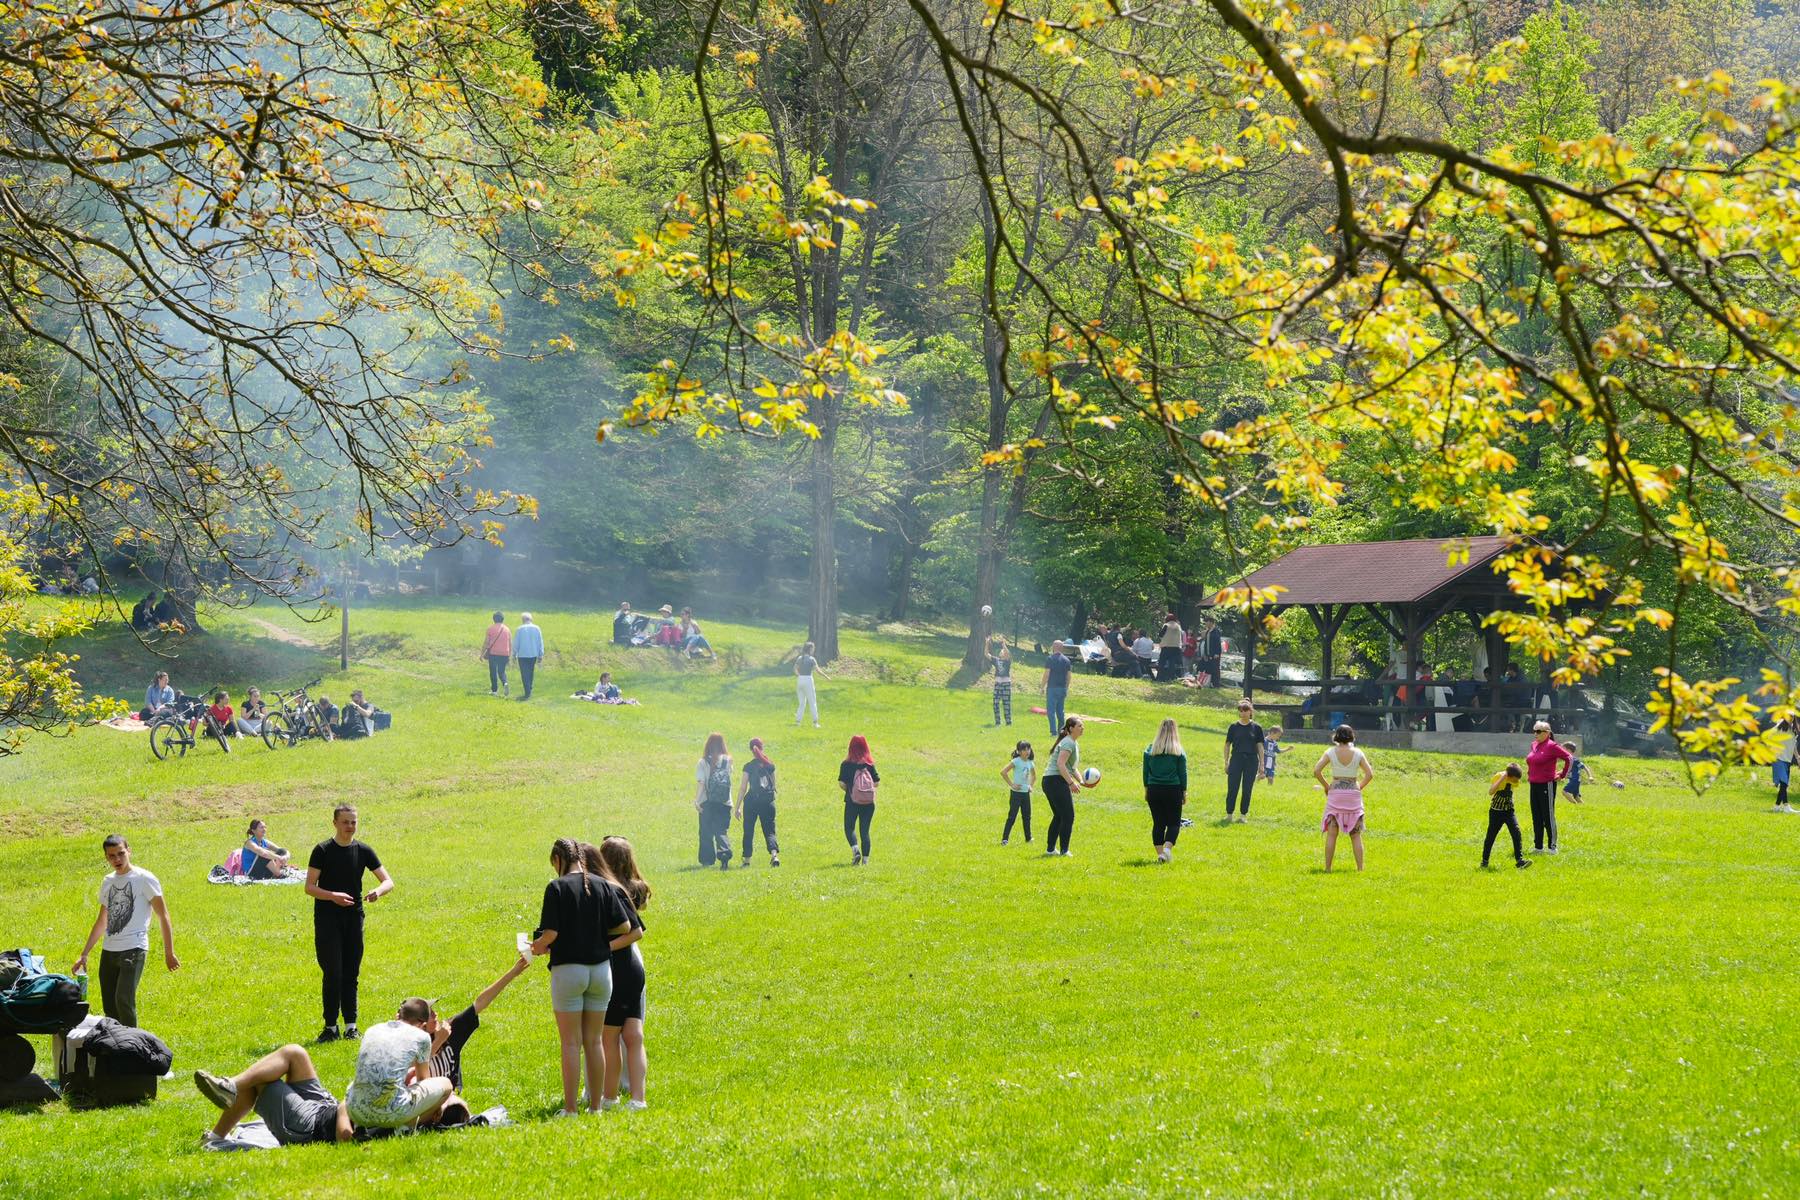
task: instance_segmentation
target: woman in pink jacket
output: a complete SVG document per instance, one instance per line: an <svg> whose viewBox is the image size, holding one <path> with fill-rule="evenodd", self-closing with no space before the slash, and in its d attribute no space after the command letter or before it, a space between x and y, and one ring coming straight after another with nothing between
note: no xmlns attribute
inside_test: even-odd
<svg viewBox="0 0 1800 1200"><path fill-rule="evenodd" d="M1572 761L1570 753L1557 743L1548 722L1540 720L1533 725L1534 741L1526 756L1526 768L1530 791L1530 801L1534 846L1537 851L1559 852L1555 811L1556 784L1566 777Z"/></svg>

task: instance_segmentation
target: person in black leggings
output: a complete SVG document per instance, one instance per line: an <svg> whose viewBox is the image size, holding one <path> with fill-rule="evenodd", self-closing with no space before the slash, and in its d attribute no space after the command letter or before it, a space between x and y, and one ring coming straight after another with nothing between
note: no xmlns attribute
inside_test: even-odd
<svg viewBox="0 0 1800 1200"><path fill-rule="evenodd" d="M853 865L860 865L868 860L871 847L870 830L875 804L875 787L881 781L864 735L855 735L850 739L845 760L840 765L838 783L845 796L844 831L851 848Z"/></svg>
<svg viewBox="0 0 1800 1200"><path fill-rule="evenodd" d="M1084 732L1084 725L1078 717L1068 716L1059 730L1059 738L1051 753L1049 768L1045 773L1042 786L1052 812L1046 839L1046 856L1070 856L1069 843L1075 818L1073 795L1080 792L1083 786L1078 768L1079 760L1078 742Z"/></svg>
<svg viewBox="0 0 1800 1200"><path fill-rule="evenodd" d="M1238 702L1238 720L1226 728L1225 762L1227 778L1226 808L1228 821L1236 820L1239 824L1247 821L1254 784L1259 773L1266 731L1254 719L1254 705L1247 696ZM1241 814L1237 808L1240 789L1242 798Z"/></svg>

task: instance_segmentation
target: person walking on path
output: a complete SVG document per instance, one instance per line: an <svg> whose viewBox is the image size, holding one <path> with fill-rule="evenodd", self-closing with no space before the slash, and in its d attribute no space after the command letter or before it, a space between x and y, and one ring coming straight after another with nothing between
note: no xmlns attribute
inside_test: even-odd
<svg viewBox="0 0 1800 1200"><path fill-rule="evenodd" d="M1079 740L1084 732L1084 724L1078 717L1068 716L1057 730L1057 739L1052 750L1049 769L1044 776L1042 786L1052 813L1046 839L1045 856L1070 856L1069 844L1075 817L1073 796L1081 791L1083 786L1079 770Z"/></svg>
<svg viewBox="0 0 1800 1200"><path fill-rule="evenodd" d="M1052 643L1051 653L1047 659L1041 685L1045 698L1045 705L1052 737L1061 737L1065 716L1065 708L1070 686L1071 662L1064 652L1065 643L1059 639Z"/></svg>
<svg viewBox="0 0 1800 1200"><path fill-rule="evenodd" d="M1159 653L1156 677L1160 682L1173 682L1179 679L1182 673L1184 632L1174 612L1168 612L1158 641Z"/></svg>
<svg viewBox="0 0 1800 1200"><path fill-rule="evenodd" d="M990 654L990 661L994 674L992 690L993 724L997 729L1002 723L1002 715L1004 711L1004 725L1012 725L1012 661L1010 649L1003 638L995 638L998 648Z"/></svg>
<svg viewBox="0 0 1800 1200"><path fill-rule="evenodd" d="M333 812L334 836L318 843L311 852L304 891L315 899L313 918L316 957L322 973L323 1026L318 1042L358 1037L358 985L364 949L364 903L374 903L396 886L373 848L356 839L358 816L355 806L339 805ZM364 871L374 873L378 885L366 894L361 891ZM340 1011L347 1026L340 1036L338 1025Z"/></svg>
<svg viewBox="0 0 1800 1200"><path fill-rule="evenodd" d="M1016 819L1022 818L1025 843L1031 844L1031 793L1036 774L1033 749L1029 741L1021 740L1015 744L1015 752L1007 766L1002 769L1002 779L1007 782L1010 792L1009 812L1003 830L1001 846L1007 845Z"/></svg>
<svg viewBox="0 0 1800 1200"><path fill-rule="evenodd" d="M1554 854L1559 852L1555 809L1556 785L1567 776L1573 756L1555 741L1549 722L1540 720L1533 725L1534 741L1526 756L1526 774L1529 785L1533 832L1534 850Z"/></svg>
<svg viewBox="0 0 1800 1200"><path fill-rule="evenodd" d="M492 622L485 632L481 654L488 664L490 681L490 695L511 695L506 672L512 649L512 633L504 622L504 613L497 611L492 614Z"/></svg>
<svg viewBox="0 0 1800 1200"><path fill-rule="evenodd" d="M737 802L737 816L741 823L742 835L742 866L751 867L756 829L760 821L771 866L778 867L780 863L776 831L776 767L765 752L763 739L753 737L748 744L753 758L744 765Z"/></svg>
<svg viewBox="0 0 1800 1200"><path fill-rule="evenodd" d="M703 756L695 768L697 787L694 803L699 819L699 864L709 866L717 862L721 869L728 869L732 853L729 834L732 815L731 793L733 776L732 763L723 734L715 732L708 736Z"/></svg>
<svg viewBox="0 0 1800 1200"><path fill-rule="evenodd" d="M1514 788L1524 774L1516 763L1512 763L1491 778L1489 786L1490 801L1489 822L1483 846L1481 866L1484 870L1489 867L1492 848L1498 833L1503 828L1508 830L1511 837L1516 866L1521 869L1531 867L1531 862L1522 853L1522 838L1514 806Z"/></svg>
<svg viewBox="0 0 1800 1200"><path fill-rule="evenodd" d="M85 974L90 953L96 942L101 942L99 974L102 1013L127 1026L138 1027L137 992L143 975L149 943L149 923L153 913L160 924L166 969L176 971L180 965L174 950L172 925L159 880L153 873L132 864L127 838L114 833L103 840L103 851L111 871L104 877L98 891L98 913L82 950L71 967L71 974Z"/></svg>
<svg viewBox="0 0 1800 1200"><path fill-rule="evenodd" d="M1337 726L1333 736L1333 745L1324 752L1315 767L1314 776L1324 790L1326 799L1321 825L1324 836L1324 869L1331 872L1338 836L1344 832L1350 836L1358 872L1364 869L1364 816L1363 793L1375 774L1365 754L1354 745L1354 730L1347 724Z"/></svg>
<svg viewBox="0 0 1800 1200"><path fill-rule="evenodd" d="M551 1000L559 1037L563 1102L560 1116L577 1116L584 1057L589 1111L601 1111L606 1067L604 1024L613 989L612 940L634 932L623 902L624 892L586 871L584 849L574 839L560 838L552 844L549 863L556 877L544 889L539 925L529 949L533 956L550 955Z"/></svg>
<svg viewBox="0 0 1800 1200"><path fill-rule="evenodd" d="M1178 837L1187 784L1187 763L1179 738L1177 722L1172 718L1166 718L1162 722L1154 739L1143 754L1143 780L1146 801L1151 813L1153 846L1159 862L1166 863L1172 860L1174 848Z"/></svg>
<svg viewBox="0 0 1800 1200"><path fill-rule="evenodd" d="M852 865L861 865L869 860L871 845L870 830L880 778L865 737L861 734L850 737L845 759L840 765L838 783L845 796L844 831L852 852Z"/></svg>
<svg viewBox="0 0 1800 1200"><path fill-rule="evenodd" d="M528 701L532 695L535 671L546 650L541 627L535 624L531 613L523 612L520 619L522 623L513 638L512 650L518 666L523 689L522 699Z"/></svg>
<svg viewBox="0 0 1800 1200"><path fill-rule="evenodd" d="M803 645L800 655L796 658L794 671L796 682L797 704L795 715L795 725L799 726L806 711L810 709L814 727L819 729L820 725L815 679L826 678L820 669L814 655L815 643L808 641Z"/></svg>
<svg viewBox="0 0 1800 1200"><path fill-rule="evenodd" d="M1227 727L1225 735L1225 763L1227 779L1227 821L1247 822L1254 785L1259 773L1266 735L1262 726L1254 720L1254 705L1247 696L1238 702L1238 720ZM1240 813L1237 806L1240 788L1242 799Z"/></svg>

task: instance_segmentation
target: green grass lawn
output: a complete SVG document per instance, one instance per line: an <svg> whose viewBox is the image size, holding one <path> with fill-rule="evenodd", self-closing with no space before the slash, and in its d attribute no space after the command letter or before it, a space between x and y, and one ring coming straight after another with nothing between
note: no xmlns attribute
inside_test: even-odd
<svg viewBox="0 0 1800 1200"><path fill-rule="evenodd" d="M951 687L957 642L902 629L852 632L821 690L824 730L792 726L791 631L708 623L721 664L678 664L659 651L613 651L607 615L537 610L551 649L531 705L490 699L476 651L489 602L400 604L356 613L356 664L340 676L334 654L278 642L250 615L225 615L171 665L178 685L288 686L322 673L335 699L357 684L397 716L394 732L368 742L151 759L146 737L96 729L33 741L0 768L0 944L32 946L65 970L92 919L105 832L127 833L137 862L161 877L177 929L178 974L151 963L140 996L141 1021L175 1047L177 1076L144 1108L0 1114L0 1196L496 1196L528 1190L636 1195L1792 1196L1800 1191L1800 1031L1787 1007L1800 950L1800 821L1771 815L1767 784L1740 774L1696 798L1674 763L1599 759L1589 804L1560 808L1565 853L1528 871L1476 871L1491 760L1374 752L1366 873L1323 873L1309 752L1290 753L1246 826L1219 825L1222 708L1152 694L1147 684L1079 678L1071 709L1121 721L1089 726L1082 758L1111 776L1079 801L1072 859L1036 857L1049 808L1036 798L1037 845L997 845L1007 799L999 773L1020 734L1048 750L1047 728L1029 715L1038 668L1020 665L1014 730L990 729L986 688ZM471 1102L508 1106L516 1128L228 1156L197 1148L216 1111L186 1081L196 1067L232 1072L279 1043L310 1040L320 1026L308 900L296 889L206 885L253 815L303 857L347 798L399 884L370 914L362 989L365 1026L415 992L458 1007L511 963L514 932L533 927L553 837L630 835L657 894L648 909L650 1111L549 1123L560 1094L546 970L535 968L494 1004L464 1059ZM721 872L694 866L693 764L715 728L741 760L758 734L780 767L783 867ZM1181 720L1195 783L1175 864L1153 866L1137 758L1160 716ZM834 771L853 732L868 735L884 775L870 866L849 866ZM152 659L129 639L108 635L83 648L87 680L139 703ZM601 708L564 699L605 666L643 708ZM317 1051L326 1084L341 1095L355 1047ZM256 618L329 641L280 610Z"/></svg>

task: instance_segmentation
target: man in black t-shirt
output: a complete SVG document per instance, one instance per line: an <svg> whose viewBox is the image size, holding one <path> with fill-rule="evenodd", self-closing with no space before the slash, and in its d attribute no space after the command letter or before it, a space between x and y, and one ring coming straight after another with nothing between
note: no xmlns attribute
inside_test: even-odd
<svg viewBox="0 0 1800 1200"><path fill-rule="evenodd" d="M315 900L314 916L315 954L322 972L322 997L324 1025L318 1041L325 1042L340 1038L337 1022L340 1008L347 1027L342 1036L357 1038L357 990L363 950L364 903L374 903L395 886L374 849L354 839L358 824L356 808L342 804L333 811L334 837L316 844L310 856L305 889ZM364 895L361 889L364 871L374 873L379 885Z"/></svg>
<svg viewBox="0 0 1800 1200"><path fill-rule="evenodd" d="M1238 720L1227 727L1225 737L1225 762L1227 774L1227 818L1242 823L1247 821L1253 787L1260 769L1260 762L1264 747L1265 731L1253 718L1254 706L1247 696L1238 703ZM1242 795L1242 813L1235 816L1240 786Z"/></svg>
<svg viewBox="0 0 1800 1200"><path fill-rule="evenodd" d="M470 1117L470 1107L463 1098L462 1052L467 1042L480 1026L480 1015L509 984L531 966L531 957L523 953L508 971L477 996L471 1004L446 1022L435 1008L425 1028L432 1038L430 1063L426 1075L450 1079L454 1094L433 1114L421 1124L452 1125L466 1123Z"/></svg>

